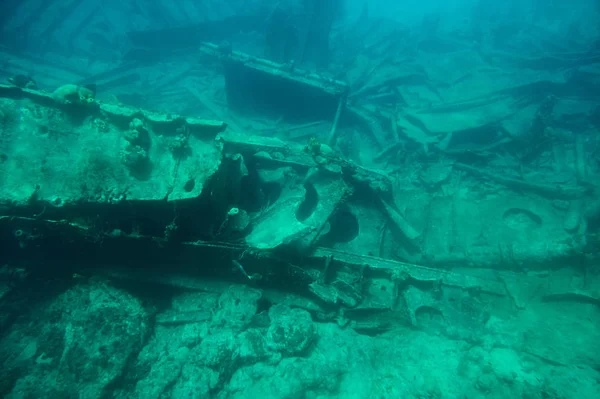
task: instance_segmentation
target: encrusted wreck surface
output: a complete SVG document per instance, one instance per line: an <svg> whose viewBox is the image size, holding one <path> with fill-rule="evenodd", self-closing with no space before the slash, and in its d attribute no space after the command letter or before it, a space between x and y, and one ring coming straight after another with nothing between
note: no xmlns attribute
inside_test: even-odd
<svg viewBox="0 0 600 399"><path fill-rule="evenodd" d="M510 282L510 274L498 279L498 271L550 270L579 257L585 243L576 236L586 198L580 188L554 192L533 183L515 185L523 191L493 195L476 183L483 173L462 165L440 164L423 169L419 176L420 190L413 182L404 186L387 171L358 165L313 138L303 144L227 131L225 122L177 116L68 96L79 86L68 86L51 93L0 85L3 121L0 199L4 210L0 223L3 238L16 244L9 252L17 259L42 256L50 250L59 259L78 259L70 247L95 252L99 264L107 263L116 252L124 262L141 261L153 269L174 259L196 268L197 258L228 265L216 274L232 272L252 284L268 286L284 280L307 290L308 300L298 297L291 302L321 318L351 324L359 331L375 333L389 328L400 313L408 325L421 325L423 312L441 314L468 329L476 320L463 317L450 298L461 293L505 309L523 305L524 298ZM159 277L111 267L108 277L181 286L159 270ZM597 301L597 295L588 290L564 291L543 290L549 299L573 295ZM517 178L484 176L510 190Z"/></svg>
<svg viewBox="0 0 600 399"><path fill-rule="evenodd" d="M522 269L545 267L578 257L586 242L577 238L577 231L585 226L585 210L593 206L582 187L555 187L482 172L461 164L437 164L422 170L417 181L405 183L383 170L360 166L313 138L302 144L226 131L224 122L164 114L93 100L83 102L77 85L66 85L51 93L0 85L2 108L1 174L0 199L6 214L76 223L89 223L94 211L106 218L101 232L121 231L165 239L176 233L179 240L243 239L250 248L268 250L290 246L308 256L318 246L350 254L402 260L431 266ZM133 216L128 223L111 216L110 206L148 209L151 203L156 215ZM499 196L475 185L482 178L520 192L506 192ZM199 211L188 205L195 201L202 206ZM169 202L183 202L177 210Z"/></svg>
<svg viewBox="0 0 600 399"><path fill-rule="evenodd" d="M124 201L174 200L198 197L209 179L218 171L222 154L213 142L215 134L225 129L226 123L150 112L121 105L94 102L89 104L63 103L53 95L37 91L0 85L2 108L2 138L0 142L1 164L0 201L5 205L22 207L37 201L47 207L75 206L84 203L118 203Z"/></svg>
<svg viewBox="0 0 600 399"><path fill-rule="evenodd" d="M599 62L597 41L585 43L586 27L581 17L563 26L569 43L550 34L544 15L520 14L512 38L503 18L462 10L453 26L446 25L447 16L426 15L409 29L365 11L350 23L333 24L330 66L315 65L311 47L318 37L298 37L322 26L322 14L287 8L292 2L272 0L257 2L120 2L98 12L101 2L8 1L3 8L0 59L0 104L0 396L8 398L347 398L598 398L600 361L600 207ZM70 48L66 54L54 49L59 42ZM33 37L45 40L36 53ZM288 21L300 29L287 30ZM312 1L317 8L329 2Z"/></svg>

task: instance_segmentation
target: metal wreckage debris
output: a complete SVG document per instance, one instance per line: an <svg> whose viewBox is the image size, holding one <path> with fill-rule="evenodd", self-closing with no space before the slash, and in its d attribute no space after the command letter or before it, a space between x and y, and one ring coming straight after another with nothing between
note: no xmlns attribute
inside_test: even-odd
<svg viewBox="0 0 600 399"><path fill-rule="evenodd" d="M327 144L309 137L304 144L271 137L250 136L222 121L185 117L97 101L84 87L68 84L51 93L8 85L0 85L1 140L0 231L6 263L35 268L39 260L70 272L189 289L210 290L206 275L235 279L263 288L267 299L307 309L319 319L333 321L366 333L378 333L398 322L414 325L431 323L481 325L491 307L511 309L520 306L523 297L513 283L516 270L538 270L579 256L586 246L571 233L580 217L582 192L577 188L555 192L550 186L526 184L462 165L426 171L420 178L425 188L446 183L452 173L486 180L551 199L532 208L530 197L508 194L501 201L491 198L477 203L463 202L455 195L440 196L421 204L418 196L403 193L401 185L383 169L362 166L339 155L332 149L342 109L347 117L369 119L360 109L346 104L348 87L342 82L208 44L200 52L225 64L228 99L239 107L260 81L260 96L270 96L265 87L284 86L288 101L307 99L332 120ZM270 103L289 108L295 105L270 97ZM548 287L547 295L555 297L574 293L553 291ZM564 213L556 212L554 200L564 202ZM594 295L578 292L589 301L599 301ZM468 215L478 215L475 225ZM532 244L532 238L539 238L539 245Z"/></svg>

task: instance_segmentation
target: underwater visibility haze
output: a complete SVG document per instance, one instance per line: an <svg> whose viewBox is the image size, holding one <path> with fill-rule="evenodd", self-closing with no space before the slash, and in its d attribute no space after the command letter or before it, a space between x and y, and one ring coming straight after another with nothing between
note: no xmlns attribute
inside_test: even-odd
<svg viewBox="0 0 600 399"><path fill-rule="evenodd" d="M600 0L176 0L3 0L0 4L0 398L21 399L600 399Z"/></svg>

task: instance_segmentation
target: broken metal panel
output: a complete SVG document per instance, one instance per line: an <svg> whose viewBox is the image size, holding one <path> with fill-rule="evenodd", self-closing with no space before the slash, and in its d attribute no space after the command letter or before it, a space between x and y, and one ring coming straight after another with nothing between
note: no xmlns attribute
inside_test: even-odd
<svg viewBox="0 0 600 399"><path fill-rule="evenodd" d="M237 64L252 71L265 73L281 79L286 82L293 82L296 84L313 88L330 95L339 96L347 92L348 88L346 83L338 80L328 79L317 74L296 68L286 69L286 64L280 64L264 59L247 55L241 52L235 51L221 47L211 43L205 43L199 48L202 53L218 58L223 61Z"/></svg>
<svg viewBox="0 0 600 399"><path fill-rule="evenodd" d="M496 181L521 192L502 191L502 195L479 195L487 190L478 186L478 181L469 180L466 172L487 177L487 173L473 167L464 168L462 164L434 164L419 168L418 184L410 183L408 188L403 184L394 184L394 202L398 215L403 216L403 222L396 224L397 230L403 232L395 238L402 240L408 236L402 227L406 222L416 234L412 251L409 247L400 247L387 255L413 262L443 268L461 266L520 269L559 267L562 263L576 261L584 249L586 241L576 234L585 234L586 218L582 210L584 201L580 197L586 190L580 186L544 184L503 176Z"/></svg>
<svg viewBox="0 0 600 399"><path fill-rule="evenodd" d="M277 247L287 243L300 243L305 248L310 248L322 232L328 220L348 191L348 188L343 180L335 179L329 179L321 176L313 178L304 184L299 184L295 187L289 187L275 203L269 206L255 222L252 232L246 238L246 242L251 246L262 249Z"/></svg>
<svg viewBox="0 0 600 399"><path fill-rule="evenodd" d="M444 285L461 288L467 290L481 291L491 295L502 296L506 296L506 290L501 282L484 279L479 277L456 273L440 269L435 269L417 265L386 259L356 254L337 251L326 248L317 248L314 252L312 256L316 258L323 258L332 257L337 261L355 268L361 268L365 267L369 269L379 270L386 273L395 278L402 279L412 279L416 281L433 283L438 282Z"/></svg>
<svg viewBox="0 0 600 399"><path fill-rule="evenodd" d="M584 245L573 240L571 234L564 227L564 216L550 202L534 200L528 197L506 194L501 197L481 199L476 203L472 200L455 196L434 198L431 202L427 223L430 227L426 231L422 245L423 255L422 263L437 266L464 265L511 268L557 267L563 261L577 257Z"/></svg>
<svg viewBox="0 0 600 399"><path fill-rule="evenodd" d="M209 43L201 45L200 52L212 58L223 61L228 101L231 106L240 110L248 110L261 111L270 115L275 113L279 117L284 115L299 119L306 118L318 119L322 118L333 119L340 102L340 98L344 99L349 87L343 82L323 77L314 73L299 69L292 65L280 64Z"/></svg>

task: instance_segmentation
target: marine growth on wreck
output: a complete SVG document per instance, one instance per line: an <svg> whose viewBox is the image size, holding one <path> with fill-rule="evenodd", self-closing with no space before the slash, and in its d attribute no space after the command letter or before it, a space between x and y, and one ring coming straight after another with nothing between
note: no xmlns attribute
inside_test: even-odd
<svg viewBox="0 0 600 399"><path fill-rule="evenodd" d="M455 398L592 399L600 397L600 6L594 1L564 2L466 0L418 2L339 0L121 2L7 1L0 10L0 398L131 398L298 399Z"/></svg>

